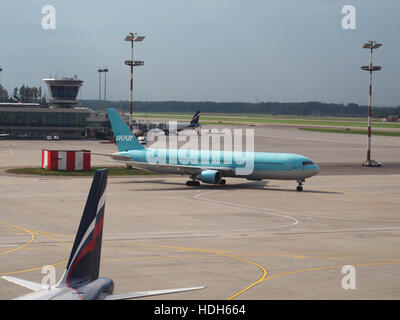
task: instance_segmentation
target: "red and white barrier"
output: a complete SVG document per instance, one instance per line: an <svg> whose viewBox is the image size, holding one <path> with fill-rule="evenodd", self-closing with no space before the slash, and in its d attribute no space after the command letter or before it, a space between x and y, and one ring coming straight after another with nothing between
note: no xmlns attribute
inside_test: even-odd
<svg viewBox="0 0 400 320"><path fill-rule="evenodd" d="M83 171L90 170L91 162L91 154L89 150L70 151L52 150L48 150L42 149L42 168L45 169L55 170L72 171Z"/></svg>

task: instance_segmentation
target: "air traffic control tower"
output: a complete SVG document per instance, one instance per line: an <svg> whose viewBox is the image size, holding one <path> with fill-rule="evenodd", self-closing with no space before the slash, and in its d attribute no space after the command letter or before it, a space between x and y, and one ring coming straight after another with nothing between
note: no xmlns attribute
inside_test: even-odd
<svg viewBox="0 0 400 320"><path fill-rule="evenodd" d="M83 81L76 78L76 76L73 78L47 79L43 79L47 86L50 94L50 98L49 101L52 107L59 108L72 108L81 101L77 100L79 90L83 83Z"/></svg>

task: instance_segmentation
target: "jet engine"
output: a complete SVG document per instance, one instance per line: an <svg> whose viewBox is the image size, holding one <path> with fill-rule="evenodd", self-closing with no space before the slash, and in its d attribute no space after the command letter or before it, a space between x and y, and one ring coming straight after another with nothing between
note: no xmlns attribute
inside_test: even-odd
<svg viewBox="0 0 400 320"><path fill-rule="evenodd" d="M220 184L221 180L221 175L218 171L214 170L205 170L198 174L196 178L204 183L215 184Z"/></svg>

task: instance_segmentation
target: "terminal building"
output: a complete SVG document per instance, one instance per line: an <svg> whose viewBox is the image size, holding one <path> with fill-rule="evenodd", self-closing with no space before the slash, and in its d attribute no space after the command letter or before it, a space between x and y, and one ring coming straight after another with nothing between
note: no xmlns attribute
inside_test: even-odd
<svg viewBox="0 0 400 320"><path fill-rule="evenodd" d="M84 81L75 78L48 79L44 79L50 95L49 102L46 106L33 103L4 103L0 104L0 133L9 133L10 137L21 138L40 138L57 137L61 139L98 138L102 139L109 138L112 133L109 122L105 115L97 113L91 109L78 107L80 101L78 98L79 90Z"/></svg>

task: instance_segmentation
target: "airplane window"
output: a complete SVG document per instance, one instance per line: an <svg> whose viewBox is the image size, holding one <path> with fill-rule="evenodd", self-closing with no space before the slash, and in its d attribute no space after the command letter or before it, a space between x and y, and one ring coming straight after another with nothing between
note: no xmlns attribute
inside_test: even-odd
<svg viewBox="0 0 400 320"><path fill-rule="evenodd" d="M305 161L301 164L306 165L308 165L315 164L311 161Z"/></svg>

